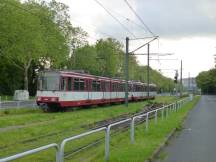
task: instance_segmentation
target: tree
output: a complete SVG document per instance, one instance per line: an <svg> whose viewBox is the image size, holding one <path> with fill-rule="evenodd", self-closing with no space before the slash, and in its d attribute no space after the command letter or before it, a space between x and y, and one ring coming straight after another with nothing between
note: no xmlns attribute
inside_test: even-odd
<svg viewBox="0 0 216 162"><path fill-rule="evenodd" d="M119 57L121 57L122 53L122 44L116 40L111 38L108 38L104 40L102 39L98 40L95 46L96 47L98 59L100 59L100 61L99 63L102 70L101 73L102 75L112 77L119 73L119 70L121 70L122 63L120 59L119 61ZM119 65L120 63L120 66L116 66Z"/></svg>
<svg viewBox="0 0 216 162"><path fill-rule="evenodd" d="M87 71L91 74L99 75L100 73L100 68L98 63L100 60L97 55L96 48L94 46L86 45L83 47L79 48L75 50L71 58L73 60L69 62L73 64L71 64L68 66L70 69L77 70L83 70Z"/></svg>
<svg viewBox="0 0 216 162"><path fill-rule="evenodd" d="M6 95L10 95L14 93L14 89L18 89L22 87L23 87L23 82L22 71L18 69L17 68L17 67L12 64L11 63L8 59L2 56L0 56L0 77L0 95L2 94Z"/></svg>
<svg viewBox="0 0 216 162"><path fill-rule="evenodd" d="M200 89L201 88L202 91L205 95L205 93L210 94L216 94L216 69L210 69L212 70L200 72L196 78L197 85Z"/></svg>
<svg viewBox="0 0 216 162"><path fill-rule="evenodd" d="M84 36L83 35L87 34L80 28L73 28L70 22L68 14L68 7L61 3L57 3L56 1L52 1L49 3L42 1L39 3L33 0L30 0L24 3L14 0L10 0L8 1L4 0L0 2L0 6L4 6L0 11L2 17L0 21L0 29L1 33L0 44L0 53L19 69L23 71L24 77L24 89L28 89L28 79L29 81L28 73L32 62L37 63L42 65L49 64L49 66L55 68L59 68L64 66L63 61L64 63L69 56L69 50L70 52L69 47L73 46L73 48L81 46L83 41L85 45ZM4 34L2 38L3 32Z"/></svg>

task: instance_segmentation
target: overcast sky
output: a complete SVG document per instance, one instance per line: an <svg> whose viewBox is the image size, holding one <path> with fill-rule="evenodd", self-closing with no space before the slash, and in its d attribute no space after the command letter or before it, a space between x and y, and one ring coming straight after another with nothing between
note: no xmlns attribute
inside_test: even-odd
<svg viewBox="0 0 216 162"><path fill-rule="evenodd" d="M160 69L180 69L180 60L183 59L183 77L187 77L190 71L190 76L196 76L200 71L207 70L214 67L214 61L213 56L216 52L216 0L127 0L154 34L161 36L159 40L152 43L150 47L151 52L168 53L174 53L173 56L160 57L160 59L164 59L168 58L174 60L165 60L157 61L153 60L150 62L152 67L157 70ZM105 38L109 35L119 40L123 43L126 36L133 38L131 34L125 30L98 4L93 0L57 0L66 4L70 7L71 22L75 26L79 26L89 33L89 40L92 44L96 39ZM123 0L97 0L102 4L137 37L151 36L129 8ZM144 40L142 41L130 41L130 50L134 49L145 42ZM163 74L172 78L174 77L174 70L162 70ZM139 64L146 65L146 56L138 56ZM136 53L146 53L146 48L142 49ZM154 57L151 59L158 58L159 57Z"/></svg>

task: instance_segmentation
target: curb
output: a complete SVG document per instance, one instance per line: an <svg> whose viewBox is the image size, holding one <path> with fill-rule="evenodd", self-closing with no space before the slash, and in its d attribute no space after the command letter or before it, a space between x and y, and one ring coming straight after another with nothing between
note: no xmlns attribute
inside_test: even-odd
<svg viewBox="0 0 216 162"><path fill-rule="evenodd" d="M174 135L177 131L177 128L174 128L168 135L162 144L160 144L160 145L153 153L150 157L151 158L149 158L143 162L152 162L157 156L158 158L158 156L163 148L167 145L167 143L170 139L170 138L174 136Z"/></svg>

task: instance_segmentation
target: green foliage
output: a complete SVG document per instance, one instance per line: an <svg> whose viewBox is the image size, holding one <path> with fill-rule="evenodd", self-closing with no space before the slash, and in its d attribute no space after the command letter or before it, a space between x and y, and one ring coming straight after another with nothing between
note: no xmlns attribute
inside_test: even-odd
<svg viewBox="0 0 216 162"><path fill-rule="evenodd" d="M76 135L87 130L90 130L88 126L93 125L97 122L119 116L125 114L130 114L138 112L144 108L147 103L146 101L142 102L137 102L129 103L129 107L127 108L123 105L118 105L85 109L63 113L45 113L40 110L36 109L33 110L28 108L24 109L12 109L5 111L0 111L0 126L2 129L0 133L0 145L2 149L0 153L0 156L3 157L11 155L31 149L45 145L49 143L60 143L64 138ZM47 154L42 156L39 154L35 154L34 157L28 156L27 159L21 159L22 161L28 162L34 159L34 161L51 161L52 155L49 151ZM153 101L157 102L161 102L162 99L170 103L177 99L174 97L158 97ZM72 149L80 147L84 143L73 143ZM82 142L88 143L93 140L89 137Z"/></svg>
<svg viewBox="0 0 216 162"><path fill-rule="evenodd" d="M5 95L9 95L13 94L15 89L18 89L23 86L23 80L22 73L15 65L11 64L10 60L9 60L2 56L0 56L0 95L4 94ZM16 76L17 77L12 77L12 76Z"/></svg>
<svg viewBox="0 0 216 162"><path fill-rule="evenodd" d="M118 70L117 68L118 62L117 58L118 56L121 52L121 44L117 41L113 39L109 38L105 40L100 39L96 44L96 48L99 61L99 64L102 70L101 73L101 75L105 76L109 76L110 77L115 76Z"/></svg>
<svg viewBox="0 0 216 162"><path fill-rule="evenodd" d="M202 93L215 94L216 94L216 69L210 69L212 70L202 72L200 73L199 74L196 78L196 81L199 88L201 88L202 92Z"/></svg>
<svg viewBox="0 0 216 162"><path fill-rule="evenodd" d="M86 46L79 48L76 50L75 51L71 58L70 63L71 63L70 68L75 70L79 70L81 69L87 71L88 71L92 74L99 74L100 72L99 73L100 68L98 63L100 60L98 58L96 48L94 46L86 45Z"/></svg>
<svg viewBox="0 0 216 162"><path fill-rule="evenodd" d="M60 68L64 67L64 62L69 58L69 52L73 50L73 48L82 46L85 42L85 37L87 34L79 28L75 28L71 25L67 6L54 0L48 3L44 1L29 0L22 3L18 0L2 0L0 3L0 13L1 17L0 22L0 56L6 61L4 64L4 69L16 68L17 73L8 73L9 70L4 71L0 70L1 74L10 76L10 78L21 81L15 87L9 86L11 87L0 88L2 94L9 89L8 93L12 94L13 90L23 88L28 89L29 84L32 88L29 90L33 92L35 88L36 82L35 83L36 77L35 71L46 68L48 65L52 68ZM4 78L0 80L0 85L9 84L14 83L9 80ZM21 75L22 79L19 79Z"/></svg>
<svg viewBox="0 0 216 162"><path fill-rule="evenodd" d="M83 70L87 71L91 74L103 76L124 78L124 56L123 45L115 39L107 38L109 39L101 39L95 43L97 45L86 45L80 48L76 49L69 60L68 65L68 69ZM147 66L140 66L137 61L135 55L129 55L129 66L128 64L129 72L129 80L138 80L143 82L147 82ZM154 83L158 86L160 91L165 92L172 91L174 87L174 82L170 79L165 77L158 72L150 68L150 83Z"/></svg>
<svg viewBox="0 0 216 162"><path fill-rule="evenodd" d="M97 41L95 45L83 45L83 46L76 49L74 51L70 59L69 58L67 69L83 70L87 71L91 74L106 76L113 77L119 76L123 76L123 72L124 53L122 50L122 44L118 41L114 39L110 38L106 38L108 39L101 39Z"/></svg>
<svg viewBox="0 0 216 162"><path fill-rule="evenodd" d="M0 13L1 17L0 22L0 55L1 59L0 66L0 75L2 76L0 79L0 93L11 95L15 89L29 89L30 94L34 95L36 90L37 76L37 72L46 68L57 69L84 70L96 75L112 77L124 78L124 54L123 45L118 41L112 38L102 39L98 40L95 45L89 45L87 41L87 33L79 27L73 27L70 22L69 9L65 4L53 0L48 2L44 0L29 0L25 1L17 0L0 0ZM129 78L132 80L138 80L146 83L147 76L146 71L146 67L140 66L137 61L135 56L129 55ZM151 82L156 84L164 91L168 91L172 90L174 86L171 82L171 80L164 77L157 72L151 69L150 74L150 78Z"/></svg>
<svg viewBox="0 0 216 162"><path fill-rule="evenodd" d="M173 91L173 90L175 86L172 79L168 78L167 78L155 70L151 68L150 69L150 83L153 83L157 85L159 89L159 91L164 92L169 92ZM135 73L135 77L134 78L135 80L139 80L145 82L147 82L147 66L137 66L136 70L137 69L134 73Z"/></svg>

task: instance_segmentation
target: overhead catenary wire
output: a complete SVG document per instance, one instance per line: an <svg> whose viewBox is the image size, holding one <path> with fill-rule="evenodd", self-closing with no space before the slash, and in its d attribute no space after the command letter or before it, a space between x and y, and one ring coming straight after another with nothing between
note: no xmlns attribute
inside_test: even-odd
<svg viewBox="0 0 216 162"><path fill-rule="evenodd" d="M140 24L137 23L133 20L125 16L114 10L112 10L113 12L114 13L121 17L132 24L135 25L140 28L144 30L146 35L147 31L148 32L145 27L144 27ZM110 8L110 10L111 10L111 9Z"/></svg>
<svg viewBox="0 0 216 162"><path fill-rule="evenodd" d="M11 1L6 1L4 2L10 5L23 11L39 18L39 19L43 19L51 21L50 20L50 19L45 17L41 17L41 15L39 15L33 12L29 9L26 9L22 7L10 2ZM104 32L98 32L105 36L106 35L108 37L114 38L118 40L121 40L117 38L116 38L113 36ZM89 38L97 41L97 40L101 38L97 38L89 35L87 37ZM122 37L121 39L123 40L125 38ZM79 21L73 20L71 21L75 21L77 22Z"/></svg>
<svg viewBox="0 0 216 162"><path fill-rule="evenodd" d="M117 18L106 8L105 8L103 4L97 0L93 0L102 7L115 21L119 23L122 28L129 33L135 38L137 37L122 23L121 22L118 18Z"/></svg>
<svg viewBox="0 0 216 162"><path fill-rule="evenodd" d="M131 10L140 21L145 27L148 31L150 33L154 36L156 36L145 23L142 19L133 8L127 0L124 0L124 1Z"/></svg>
<svg viewBox="0 0 216 162"><path fill-rule="evenodd" d="M102 35L109 37L114 38L118 40L125 40L125 38L124 37L120 37L118 38L112 35L105 32L99 31L96 32L99 33ZM72 22L76 22L76 23L85 25L85 28L87 28L92 31L95 31L96 28L97 30L96 26L91 25L91 26L88 25L87 27L83 22L76 20L73 19Z"/></svg>

